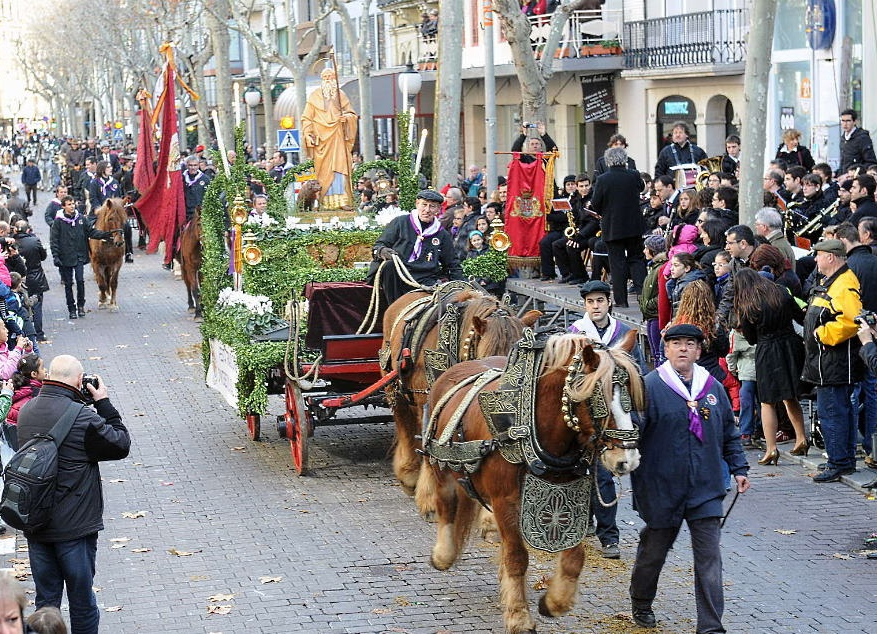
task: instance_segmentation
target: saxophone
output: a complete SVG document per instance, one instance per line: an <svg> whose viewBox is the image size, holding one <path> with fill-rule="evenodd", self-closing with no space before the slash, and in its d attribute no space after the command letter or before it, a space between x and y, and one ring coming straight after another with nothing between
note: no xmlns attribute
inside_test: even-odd
<svg viewBox="0 0 877 634"><path fill-rule="evenodd" d="M564 230L564 235L568 240L572 240L576 236L577 228L575 222L574 212L571 209L566 212L569 226Z"/></svg>

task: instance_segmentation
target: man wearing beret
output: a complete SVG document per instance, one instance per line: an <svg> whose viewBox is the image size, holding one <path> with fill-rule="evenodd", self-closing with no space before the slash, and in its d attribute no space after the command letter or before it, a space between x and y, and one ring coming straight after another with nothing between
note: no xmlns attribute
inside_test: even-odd
<svg viewBox="0 0 877 634"><path fill-rule="evenodd" d="M726 632L721 623L724 607L720 542L720 523L727 484L725 465L735 479L737 492L744 493L749 487L748 468L730 403L722 385L696 362L700 356L704 334L695 325L682 324L669 328L664 334L666 361L645 377L647 408L640 422L641 465L631 474L634 506L646 525L642 528L630 585L633 619L641 627L656 628L656 618L652 607L661 570L684 520L688 526L692 543L698 634Z"/></svg>
<svg viewBox="0 0 877 634"><path fill-rule="evenodd" d="M804 321L805 360L802 379L816 385L818 416L828 458L823 470L812 479L818 483L834 482L855 471L858 414L853 404L854 385L864 378L865 368L859 356L860 342L856 336L858 329L854 319L862 311L862 306L859 280L846 263L846 249L840 240L833 239L820 242L814 248L816 265L819 277L811 292Z"/></svg>
<svg viewBox="0 0 877 634"><path fill-rule="evenodd" d="M395 255L404 264L412 278L421 285L430 286L444 279L463 280L464 276L454 249L452 236L435 218L445 197L433 190L421 190L417 196L415 210L408 214L394 218L386 227L373 248L373 260L367 280L373 285L380 269L380 285L388 305L414 288L400 278L393 261ZM381 269L380 262L388 262Z"/></svg>

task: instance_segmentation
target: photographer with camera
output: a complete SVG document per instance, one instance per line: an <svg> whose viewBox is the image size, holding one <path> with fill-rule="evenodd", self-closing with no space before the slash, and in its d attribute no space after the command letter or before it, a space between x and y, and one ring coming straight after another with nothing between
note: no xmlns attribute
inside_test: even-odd
<svg viewBox="0 0 877 634"><path fill-rule="evenodd" d="M97 634L100 616L93 589L98 532L103 529L103 501L99 461L123 459L128 456L131 440L119 413L109 400L107 387L99 376L87 377L79 360L69 355L54 357L49 368L49 378L44 381L40 393L21 408L18 418L19 441L22 446L39 434L47 434L68 410L78 409L69 432L59 446L56 496L48 525L35 532L26 531L31 569L36 589L36 610L46 606L60 607L65 584L69 603L72 632L79 634ZM91 399L94 409L84 406Z"/></svg>
<svg viewBox="0 0 877 634"><path fill-rule="evenodd" d="M511 152L528 152L520 157L520 162L526 164L534 162L536 159L535 153L546 152L556 150L557 146L555 142L547 133L545 124L542 122L524 122L521 127L521 133L512 144ZM533 130L537 131L539 136L528 136Z"/></svg>

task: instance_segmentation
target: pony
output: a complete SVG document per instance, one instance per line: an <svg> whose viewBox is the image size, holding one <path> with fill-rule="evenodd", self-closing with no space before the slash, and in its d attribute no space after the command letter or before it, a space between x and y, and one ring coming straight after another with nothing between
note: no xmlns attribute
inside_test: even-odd
<svg viewBox="0 0 877 634"><path fill-rule="evenodd" d="M383 366L384 375L392 369L399 370L399 378L385 389L393 413L396 429L393 463L394 472L403 489L410 495L416 495L416 503L422 515L429 517L433 509L431 490L418 488L423 461L419 453L420 443L416 438L421 432L421 415L429 393L424 351L435 349L438 341L440 312L453 304L459 316L459 334L455 343L460 351L460 359L450 359L450 365L458 361L506 354L521 335L525 326L532 326L542 314L538 311L530 311L520 318L512 314L509 307L487 293L469 285L440 298L441 289L434 291L412 291L404 295L388 307L383 318L384 347L390 363ZM406 323L415 326L416 319L430 319L419 341L406 341ZM419 314L418 309L431 302L438 309L431 316ZM410 350L411 358L404 358L404 353Z"/></svg>
<svg viewBox="0 0 877 634"><path fill-rule="evenodd" d="M618 476L632 472L639 464L638 435L631 418L632 409L642 410L644 388L635 363L627 353L635 343L636 331L629 332L618 350L605 348L582 335L569 333L550 336L546 342L540 364L533 363L535 409L532 416L538 460L508 461L503 445L523 436L511 434L514 427L494 438L480 404L485 397L511 394L497 389L505 377L487 373L493 369L506 367L509 359L498 357L461 363L447 370L435 383L429 395L430 424L425 433L425 451L433 464L427 472L436 493L437 535L430 562L438 571L450 568L464 549L478 510L476 499L493 508L501 540L499 582L506 630L514 634L537 631L526 601L526 577L528 554L521 527L525 471L540 476L533 464L557 465L556 470L543 472L539 479L551 483L567 483L579 477L570 465L579 466L583 460L595 487L596 459ZM554 550L561 550L556 571L539 603L539 613L545 616L561 616L573 608L584 557L583 537L588 518L579 516L574 537ZM443 461L432 442L441 436L452 449L473 440L481 445L477 466ZM526 366L512 364L511 377L527 374ZM563 521L566 507L551 510L555 519ZM518 409L518 423L524 417ZM476 377L484 377L468 385Z"/></svg>
<svg viewBox="0 0 877 634"><path fill-rule="evenodd" d="M200 298L200 290L202 255L201 247L202 231L200 216L200 206L195 211L191 220L181 228L179 236L179 248L177 256L180 263L183 280L186 286L187 294L188 311L193 313L196 319L202 317L202 310Z"/></svg>
<svg viewBox="0 0 877 634"><path fill-rule="evenodd" d="M95 228L102 231L113 232L112 243L93 239L89 239L91 263L95 279L99 289L98 309L109 308L112 313L119 310L116 299L119 272L122 266L125 248L123 228L127 220L127 213L122 200L118 198L110 198L95 210L96 221Z"/></svg>

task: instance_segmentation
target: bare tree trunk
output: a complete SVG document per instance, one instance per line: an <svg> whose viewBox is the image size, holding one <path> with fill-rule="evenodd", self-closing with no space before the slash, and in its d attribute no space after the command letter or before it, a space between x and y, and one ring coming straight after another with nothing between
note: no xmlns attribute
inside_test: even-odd
<svg viewBox="0 0 877 634"><path fill-rule="evenodd" d="M463 10L463 0L439 0L439 28L436 87L433 150L434 163L433 170L433 186L439 189L446 184L456 185L460 166L460 126L462 97L460 76L462 64Z"/></svg>
<svg viewBox="0 0 877 634"><path fill-rule="evenodd" d="M212 7L205 15L205 22L210 33L213 50L219 53L213 56L215 63L216 108L225 147L233 150L234 133L233 128L233 114L231 100L231 77L229 59L227 54L230 44L227 22L219 16L229 16L228 0L209 0ZM217 131L217 138L221 132Z"/></svg>
<svg viewBox="0 0 877 634"><path fill-rule="evenodd" d="M264 129L266 153L266 158L270 158L275 148L274 139L275 122L274 120L272 91L273 80L269 68L269 64L260 59L260 88L262 92L262 101L264 113Z"/></svg>
<svg viewBox="0 0 877 634"><path fill-rule="evenodd" d="M531 26L529 19L523 14L518 0L494 0L494 9L499 16L512 54L521 90L523 120L547 122L547 105L546 92L548 83L554 73L554 55L558 48L564 28L572 12L581 9L598 9L602 3L598 0L573 0L566 4L560 4L550 18L549 34L541 51L540 59L536 58L530 38Z"/></svg>
<svg viewBox="0 0 877 634"><path fill-rule="evenodd" d="M763 195L762 180L765 156L767 107L769 77L776 8L776 0L752 0L750 10L750 27L747 46L747 60L744 78L744 102L741 135L744 141L745 150L742 155L739 206L739 219L742 224L753 226L755 213L763 206Z"/></svg>

